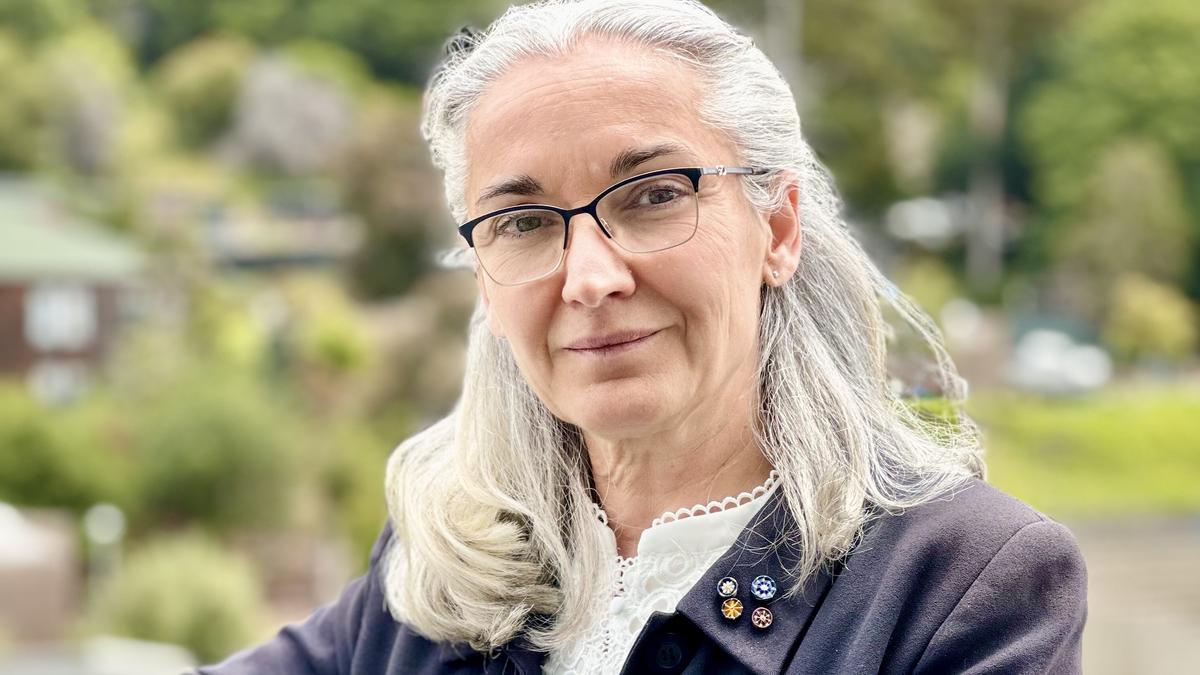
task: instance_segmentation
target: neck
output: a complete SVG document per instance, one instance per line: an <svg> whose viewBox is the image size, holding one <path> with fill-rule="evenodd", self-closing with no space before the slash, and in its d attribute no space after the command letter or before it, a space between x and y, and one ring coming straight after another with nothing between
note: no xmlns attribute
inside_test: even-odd
<svg viewBox="0 0 1200 675"><path fill-rule="evenodd" d="M639 537L653 520L665 512L717 500L749 490L765 481L771 469L754 439L748 415L738 421L729 421L733 414L715 424L679 424L672 431L634 439L604 439L584 433L590 459L595 486L615 535L619 554L628 557L636 555Z"/></svg>

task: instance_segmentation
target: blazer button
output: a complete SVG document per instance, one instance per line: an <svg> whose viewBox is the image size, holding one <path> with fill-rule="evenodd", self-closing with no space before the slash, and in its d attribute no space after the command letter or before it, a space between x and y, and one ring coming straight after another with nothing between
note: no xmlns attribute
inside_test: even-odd
<svg viewBox="0 0 1200 675"><path fill-rule="evenodd" d="M681 664L683 660L683 649L677 640L672 636L667 636L659 646L656 656L655 666L661 671L668 672L676 670Z"/></svg>

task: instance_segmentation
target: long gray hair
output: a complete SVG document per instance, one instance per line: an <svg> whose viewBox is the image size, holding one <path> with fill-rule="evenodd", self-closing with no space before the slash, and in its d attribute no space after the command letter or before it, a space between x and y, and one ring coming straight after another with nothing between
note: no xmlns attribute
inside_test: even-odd
<svg viewBox="0 0 1200 675"><path fill-rule="evenodd" d="M881 274L848 231L832 181L803 138L792 93L778 71L751 40L693 0L550 0L512 8L482 33L456 36L426 92L423 128L435 164L444 172L447 198L455 218L465 220L467 156L464 138L470 112L488 86L523 58L566 55L585 37L618 40L688 64L704 87L701 119L733 140L743 164L772 168L768 175L744 178L743 186L752 205L766 214L782 206L789 186L798 184L803 243L799 269L787 284L762 289L758 371L761 407L754 431L764 456L779 472L782 495L796 525L785 543L799 554L789 589L795 593L809 576L849 553L874 513L898 511L943 496L984 471L977 429L960 409L965 390L932 322ZM554 417L525 382L506 342L492 336L478 307L472 321L462 397L452 414L399 446L388 467L387 496L397 538L383 563L386 598L393 614L430 639L465 642L487 651L524 634L535 648L558 648L584 627L607 565L590 500L588 459L580 430ZM944 393L937 416L906 403L890 383L887 368L889 326L882 313L886 305L919 336L930 352Z"/></svg>

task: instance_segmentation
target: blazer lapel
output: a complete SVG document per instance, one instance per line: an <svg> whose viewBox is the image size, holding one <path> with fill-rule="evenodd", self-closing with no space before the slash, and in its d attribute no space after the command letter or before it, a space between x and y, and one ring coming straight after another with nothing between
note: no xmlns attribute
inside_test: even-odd
<svg viewBox="0 0 1200 675"><path fill-rule="evenodd" d="M824 571L806 581L801 591L791 598L784 597L793 581L786 570L795 562L796 552L785 543L777 546L778 535L790 532L794 523L782 498L782 492L777 490L741 534L725 555L712 565L696 585L681 600L676 609L703 631L710 640L752 672L763 675L777 675L787 665L832 583L831 575ZM718 582L725 577L732 577L738 581L738 597L744 605L743 615L735 620L726 619L721 612L722 599L717 592ZM759 600L750 593L752 579L764 574L775 580L778 587L776 597L766 601ZM774 618L769 627L760 629L751 624L750 615L756 607L767 607Z"/></svg>

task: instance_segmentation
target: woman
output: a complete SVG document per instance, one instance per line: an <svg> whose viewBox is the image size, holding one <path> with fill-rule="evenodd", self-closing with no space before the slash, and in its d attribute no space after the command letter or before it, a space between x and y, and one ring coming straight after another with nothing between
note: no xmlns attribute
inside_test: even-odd
<svg viewBox="0 0 1200 675"><path fill-rule="evenodd" d="M428 89L423 129L473 261L480 292L461 401L452 414L397 449L387 476L391 521L376 547L369 572L305 623L204 673L552 673L1077 672L1086 601L1084 564L1068 530L985 484L978 437L958 405L960 384L931 324L871 264L846 229L829 179L802 138L792 92L754 44L698 3L680 0L543 2L512 9L483 33L458 35ZM896 397L887 375L883 299L920 333L935 355L951 414L923 416Z"/></svg>

